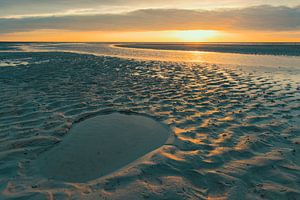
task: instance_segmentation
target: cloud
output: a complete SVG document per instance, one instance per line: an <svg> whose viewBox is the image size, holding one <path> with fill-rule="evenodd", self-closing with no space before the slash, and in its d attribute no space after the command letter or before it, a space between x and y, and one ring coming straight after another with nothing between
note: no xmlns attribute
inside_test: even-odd
<svg viewBox="0 0 300 200"><path fill-rule="evenodd" d="M175 9L148 9L138 10L126 13L112 14L88 14L84 13L79 15L67 14L68 15L26 17L17 19L13 18L9 19L5 18L0 18L0 33L23 32L44 29L48 29L80 31L149 31L172 30L248 30L271 31L289 31L300 30L300 6L293 7L257 6L240 9L195 10Z"/></svg>
<svg viewBox="0 0 300 200"><path fill-rule="evenodd" d="M123 11L125 10L130 11L139 9L156 8L167 8L188 9L192 9L199 8L206 9L242 7L262 5L262 0L253 0L249 1L241 0L173 0L103 0L0 0L0 17L16 15L30 15L55 13L59 13L64 12L69 10L88 9L108 10L114 12ZM289 6L294 6L299 5L299 0L264 0L263 3L274 6L278 6L282 5Z"/></svg>

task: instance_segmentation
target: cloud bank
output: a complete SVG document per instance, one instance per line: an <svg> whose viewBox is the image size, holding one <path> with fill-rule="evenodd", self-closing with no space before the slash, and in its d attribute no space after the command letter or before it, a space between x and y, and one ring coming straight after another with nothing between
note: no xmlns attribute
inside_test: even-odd
<svg viewBox="0 0 300 200"><path fill-rule="evenodd" d="M274 6L258 6L239 9L197 10L175 9L146 9L138 10L126 13L114 14L91 14L47 16L40 16L20 18L0 18L0 33L4 33L21 32L46 29L81 31L151 31L174 30L237 30L282 31L295 31L300 30L300 6L292 7L288 7L282 6L278 7Z"/></svg>
<svg viewBox="0 0 300 200"><path fill-rule="evenodd" d="M63 12L67 10L82 9L88 9L95 8L100 9L105 8L111 10L119 10L120 7L126 7L130 9L128 10L133 10L149 8L177 8L186 9L201 8L210 9L223 7L239 7L256 6L262 4L262 0L253 0L249 1L241 0L175 0L107 0L0 0L0 16L15 15L33 14L52 13ZM264 0L263 3L266 4L276 6L283 5L288 6L292 6L299 5L299 0Z"/></svg>

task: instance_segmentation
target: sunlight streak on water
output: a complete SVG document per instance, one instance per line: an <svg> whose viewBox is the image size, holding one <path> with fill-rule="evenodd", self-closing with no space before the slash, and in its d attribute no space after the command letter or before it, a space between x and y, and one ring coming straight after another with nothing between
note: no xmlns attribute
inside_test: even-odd
<svg viewBox="0 0 300 200"><path fill-rule="evenodd" d="M137 49L133 48L118 47L114 44L104 43L52 43L40 44L35 43L31 44L27 44L20 46L22 50L29 51L50 51L65 51L72 52L93 54L98 55L113 56L125 58L129 58L145 60L158 60L162 61L185 62L198 62L202 63L225 64L239 65L250 66L254 66L261 67L259 66L270 67L295 67L299 66L300 62L300 56L255 55L248 54L226 53L191 51L165 50Z"/></svg>

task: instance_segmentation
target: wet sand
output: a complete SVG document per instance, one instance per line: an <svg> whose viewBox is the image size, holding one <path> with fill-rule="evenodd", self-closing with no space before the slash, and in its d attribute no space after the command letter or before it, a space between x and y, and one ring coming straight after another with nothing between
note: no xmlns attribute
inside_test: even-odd
<svg viewBox="0 0 300 200"><path fill-rule="evenodd" d="M289 80L287 76L274 78L273 74L276 70L265 73L257 69L251 71L236 67L208 64L133 60L117 58L54 52L33 53L0 53L0 60L27 59L25 63L14 63L14 66L0 67L0 188L0 199L175 199L207 199L211 198L228 199L299 199L300 195L299 183L300 163L299 154L300 134L300 89L299 82ZM142 115L170 128L174 137L164 145L160 142L158 146L145 150L139 159L123 168L105 176L93 174L82 182L61 178L53 178L46 173L38 173L36 162L48 154L59 160L62 154L55 155L68 141L76 124L83 123L82 119L88 119L109 114L114 112ZM63 167L62 172L69 170Z"/></svg>

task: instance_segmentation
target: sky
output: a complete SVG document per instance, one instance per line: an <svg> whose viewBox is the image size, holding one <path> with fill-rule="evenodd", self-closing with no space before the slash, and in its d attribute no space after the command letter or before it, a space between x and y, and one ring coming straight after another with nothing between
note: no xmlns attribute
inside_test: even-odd
<svg viewBox="0 0 300 200"><path fill-rule="evenodd" d="M240 0L153 0L30 0L0 0L0 41L62 41L83 42L87 41L96 42L210 42L300 42L300 0L254 0L250 1Z"/></svg>

